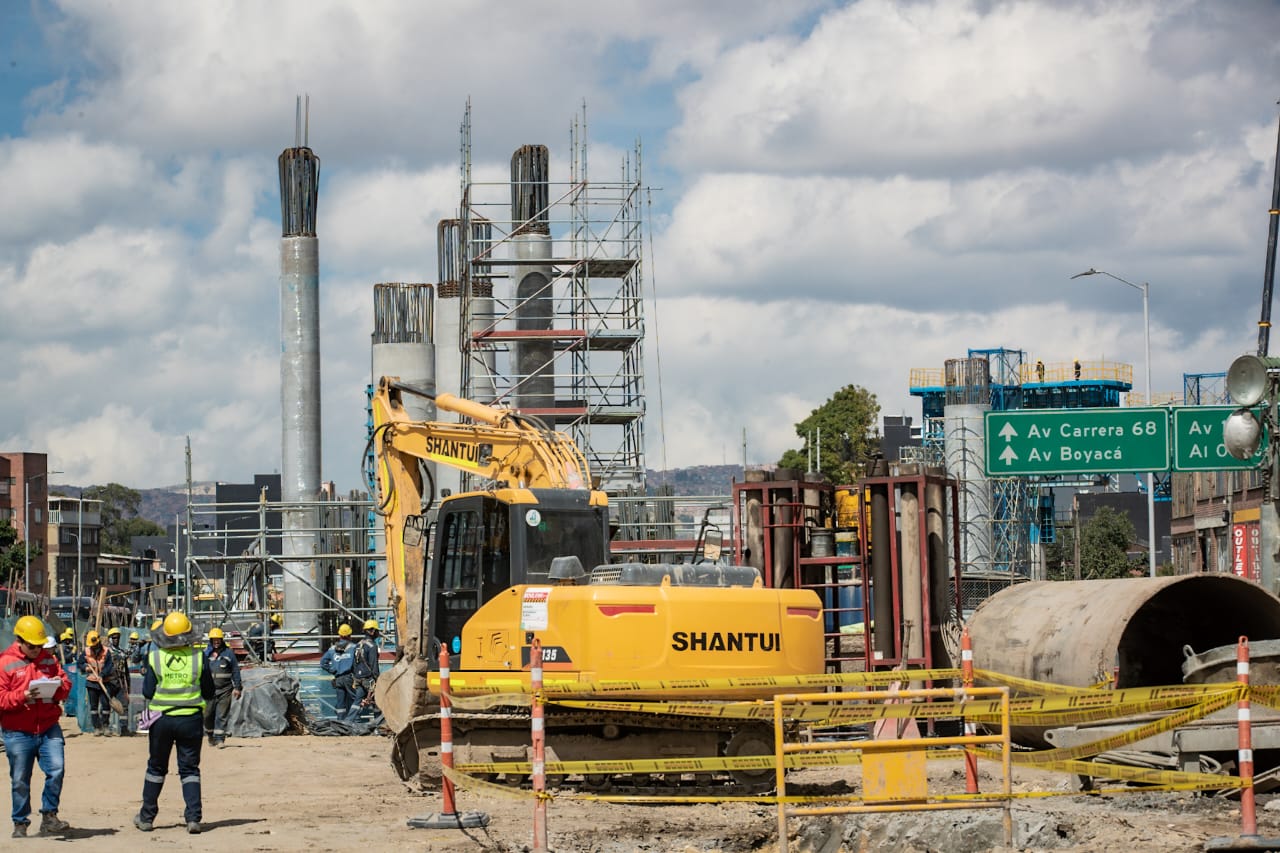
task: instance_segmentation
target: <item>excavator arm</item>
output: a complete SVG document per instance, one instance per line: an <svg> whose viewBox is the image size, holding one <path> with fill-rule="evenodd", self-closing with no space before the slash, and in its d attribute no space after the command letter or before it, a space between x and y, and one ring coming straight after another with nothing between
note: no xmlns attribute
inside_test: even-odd
<svg viewBox="0 0 1280 853"><path fill-rule="evenodd" d="M589 467L584 455L569 437L515 411L493 407L445 394L431 395L394 377L382 377L372 399L374 430L372 440L377 462L377 482L381 497L377 511L384 517L388 572L401 646L406 649L417 649L420 638L416 636L418 620L405 618L409 612L420 612L424 570L420 540L426 529L422 519L425 498L430 500L430 487L424 485L420 460L451 466L486 480L495 488L590 488ZM437 408L471 419L475 424L412 420L402 402L406 392L432 399Z"/></svg>

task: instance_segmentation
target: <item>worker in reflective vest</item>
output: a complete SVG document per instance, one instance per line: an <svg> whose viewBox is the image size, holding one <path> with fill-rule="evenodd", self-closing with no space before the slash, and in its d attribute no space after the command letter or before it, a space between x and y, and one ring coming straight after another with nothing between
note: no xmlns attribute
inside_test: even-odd
<svg viewBox="0 0 1280 853"><path fill-rule="evenodd" d="M199 765L203 733L203 712L207 702L215 699L215 685L202 653L194 648L196 633L189 618L183 613L176 611L167 615L160 630L153 635L157 648L150 652L144 664L143 693L148 700L148 710L159 715L149 728L149 757L144 780L141 809L134 819L135 826L145 832L151 831L158 811L158 802L174 747L177 751L177 766L185 804L184 816L188 833L200 833L202 817L201 786Z"/></svg>

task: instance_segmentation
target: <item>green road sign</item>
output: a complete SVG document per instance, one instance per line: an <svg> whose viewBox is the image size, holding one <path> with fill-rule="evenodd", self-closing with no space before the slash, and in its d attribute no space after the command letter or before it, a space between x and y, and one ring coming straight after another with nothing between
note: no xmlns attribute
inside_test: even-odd
<svg viewBox="0 0 1280 853"><path fill-rule="evenodd" d="M991 476L1162 471L1170 469L1169 415L1166 408L1106 408L1096 409L1018 410L985 413L986 471Z"/></svg>
<svg viewBox="0 0 1280 853"><path fill-rule="evenodd" d="M1238 460L1227 452L1223 442L1223 426L1226 419L1236 408L1228 406L1173 407L1174 471L1199 471L1245 469L1255 468L1262 464L1267 438L1265 431L1258 451L1250 460Z"/></svg>

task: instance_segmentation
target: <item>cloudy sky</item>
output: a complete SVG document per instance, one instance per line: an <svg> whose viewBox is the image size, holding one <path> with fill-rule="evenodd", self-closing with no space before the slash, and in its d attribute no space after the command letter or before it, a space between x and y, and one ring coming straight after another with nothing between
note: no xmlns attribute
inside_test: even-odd
<svg viewBox="0 0 1280 853"><path fill-rule="evenodd" d="M180 3L14 0L0 6L0 449L46 451L62 482L164 486L183 480L185 436L191 437L195 478L240 481L280 467L278 244L280 229L276 156L293 142L295 95L311 94L311 144L323 162L320 203L324 476L344 490L359 486L374 282L435 280L435 222L457 210L460 119L470 97L476 170L504 174L511 151L525 142L551 146L553 179L566 180L570 122L586 100L594 166L615 178L619 154L640 138L652 196L653 255L646 257L649 468L742 461L766 463L798 444L792 425L846 383L874 391L886 414L920 415L907 374L978 348L1009 347L1050 363L1102 359L1143 365L1142 297L1106 277L1068 278L1092 266L1150 286L1154 390L1181 391L1183 374L1217 372L1256 344L1280 95L1280 6L1271 2L838 2L753 0L574 2L252 2Z"/></svg>

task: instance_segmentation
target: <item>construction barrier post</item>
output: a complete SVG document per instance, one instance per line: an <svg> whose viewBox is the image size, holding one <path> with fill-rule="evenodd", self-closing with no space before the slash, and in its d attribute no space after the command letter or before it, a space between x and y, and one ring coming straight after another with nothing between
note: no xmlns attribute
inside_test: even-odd
<svg viewBox="0 0 1280 853"><path fill-rule="evenodd" d="M972 688L974 683L973 668L973 656L970 635L967 626L962 629L961 642L961 659L962 681L965 690ZM971 794L979 793L977 766L977 755L971 750L966 748L964 760L966 783L966 793ZM973 737L976 733L976 725L966 719L963 724L963 730L965 737Z"/></svg>
<svg viewBox="0 0 1280 853"><path fill-rule="evenodd" d="M532 785L534 794L533 853L545 853L547 849L547 798L545 792L545 734L544 719L542 649L540 639L535 637L532 642L531 653L531 723L532 745Z"/></svg>
<svg viewBox="0 0 1280 853"><path fill-rule="evenodd" d="M1239 775L1244 785L1241 792L1242 836L1257 836L1257 827L1253 781L1253 762L1251 728L1251 714L1248 690L1250 682L1249 663L1249 647L1247 637L1241 636L1238 641L1237 654L1237 679L1244 689L1238 704L1239 756Z"/></svg>
<svg viewBox="0 0 1280 853"><path fill-rule="evenodd" d="M1241 782L1241 834L1236 837L1219 837L1208 840L1203 847L1207 851L1242 850L1280 850L1280 838L1265 838L1258 835L1256 813L1255 793L1253 785L1253 762L1250 699L1249 700L1250 668L1248 637L1240 636L1237 646L1237 681L1243 687L1238 706L1238 753L1239 775Z"/></svg>
<svg viewBox="0 0 1280 853"><path fill-rule="evenodd" d="M409 826L415 828L471 828L488 826L489 816L482 812L470 812L460 815L456 812L454 784L447 773L454 768L451 714L452 710L450 694L450 665L448 649L442 647L439 655L440 695L441 766L447 772L442 772L442 789L443 811L431 818L413 818L408 821Z"/></svg>

